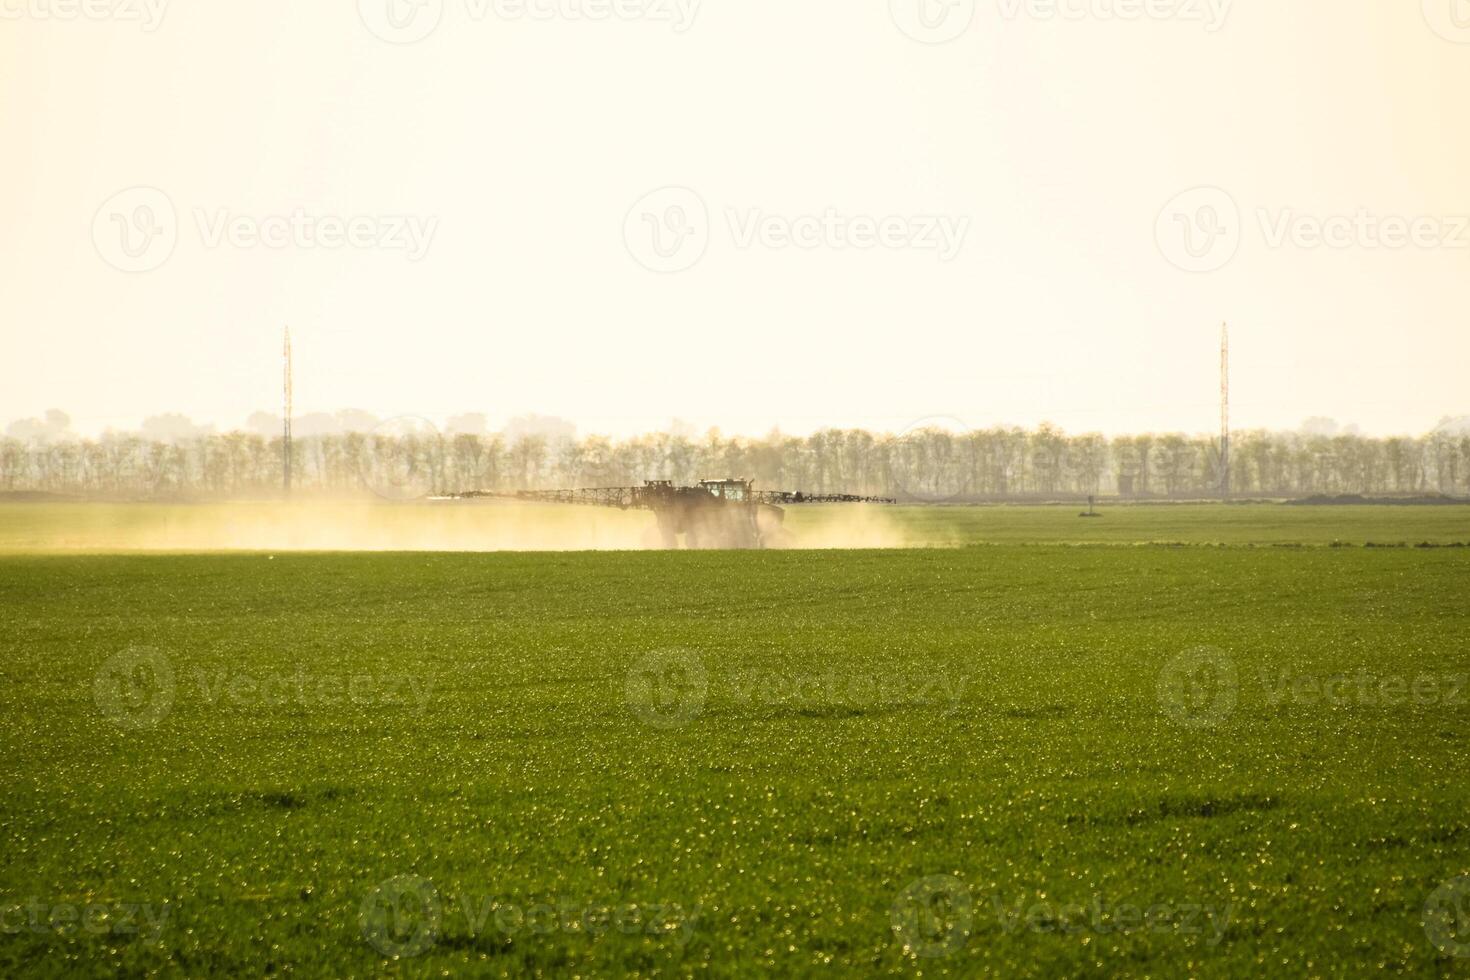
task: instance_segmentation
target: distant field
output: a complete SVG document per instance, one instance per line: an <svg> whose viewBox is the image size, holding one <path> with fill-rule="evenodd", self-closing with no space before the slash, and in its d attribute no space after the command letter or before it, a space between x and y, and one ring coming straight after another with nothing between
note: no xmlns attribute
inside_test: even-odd
<svg viewBox="0 0 1470 980"><path fill-rule="evenodd" d="M0 504L0 553L263 550L626 550L648 546L651 517L643 512L501 503L429 503L402 505L338 502L288 506L272 503L178 505ZM1470 543L1470 506L1378 506L1328 507L1269 504L1210 505L1158 504L1102 507L1099 519L1081 519L1077 506L893 507L827 506L788 508L787 522L801 547L950 547L1002 543L1367 544Z"/></svg>
<svg viewBox="0 0 1470 980"><path fill-rule="evenodd" d="M997 543L1074 543L1133 544L1137 543L1362 545L1368 543L1470 543L1470 505L1321 507L1265 504L1154 504L1099 506L1100 519L1081 519L1078 506L1015 507L1011 506L961 507L915 507L895 509L895 519L911 536L926 543L962 545ZM790 519L798 532L806 522L832 518L832 508L823 508L818 514L793 513Z"/></svg>
<svg viewBox="0 0 1470 980"><path fill-rule="evenodd" d="M1470 541L1466 508L1111 507L1100 521L1079 520L1075 508L906 509L890 515L908 538L978 547L851 551L529 554L12 554L0 559L0 845L0 975L370 975L748 975L754 970L800 975L1269 976L1463 973L1470 953L1470 781L1464 778L1470 738L1470 549L1328 548L1329 543ZM0 507L0 550L143 545L148 528L219 518L200 510ZM439 521L449 512L394 508L387 521ZM1067 547L1155 541L1238 547ZM792 516L816 537L828 510Z"/></svg>

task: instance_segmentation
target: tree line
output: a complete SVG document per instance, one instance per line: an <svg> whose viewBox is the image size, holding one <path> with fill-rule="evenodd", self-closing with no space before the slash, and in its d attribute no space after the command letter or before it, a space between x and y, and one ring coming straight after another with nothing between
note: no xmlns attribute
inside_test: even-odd
<svg viewBox="0 0 1470 980"><path fill-rule="evenodd" d="M1223 483L1219 439L1173 433L1108 438L1098 434L1071 435L1050 424L1034 429L1003 427L961 432L927 429L896 435L849 429L821 431L808 436L724 437L716 429L699 438L662 432L626 439L439 433L423 425L376 432L316 435L294 439L292 457L294 489L303 495L373 493L394 499L463 491L623 486L661 478L684 484L730 476L750 479L763 488L823 493L846 492L928 501L1110 495L1174 498L1217 496ZM111 433L95 439L0 438L0 490L132 499L270 497L282 492L283 439L242 431L166 440ZM1354 434L1243 432L1233 437L1229 483L1236 496L1294 496L1320 494L1470 494L1470 426L1454 423L1422 437L1373 438Z"/></svg>

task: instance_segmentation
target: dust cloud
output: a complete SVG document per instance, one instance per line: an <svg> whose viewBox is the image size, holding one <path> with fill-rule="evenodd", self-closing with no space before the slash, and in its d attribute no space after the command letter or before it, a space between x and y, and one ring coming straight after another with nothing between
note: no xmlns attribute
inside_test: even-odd
<svg viewBox="0 0 1470 980"><path fill-rule="evenodd" d="M787 509L785 527L789 534L788 548L800 550L827 549L898 549L930 546L931 542L920 540L913 530L905 527L896 520L891 510L879 505L854 504L850 505L815 505Z"/></svg>
<svg viewBox="0 0 1470 980"><path fill-rule="evenodd" d="M662 547L651 512L496 501L430 501L402 504L356 501L290 503L18 505L0 530L0 551L43 553L265 551L414 551L441 552L658 550ZM883 549L924 546L879 506L816 506L788 509L783 549Z"/></svg>

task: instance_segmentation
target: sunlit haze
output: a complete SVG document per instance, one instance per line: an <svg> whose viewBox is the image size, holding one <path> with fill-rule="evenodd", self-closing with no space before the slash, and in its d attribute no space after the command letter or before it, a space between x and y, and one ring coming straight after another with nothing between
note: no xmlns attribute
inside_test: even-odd
<svg viewBox="0 0 1470 980"><path fill-rule="evenodd" d="M897 431L933 415L977 426L1053 422L1073 432L1208 431L1218 424L1219 326L1231 325L1236 426L1290 429L1323 415L1373 434L1424 433L1444 416L1469 414L1470 192L1464 101L1470 79L1470 23L1454 19L1452 0L1154 0L964 0L952 5L850 0L473 0L205 3L3 0L0 52L5 353L0 374L0 424L59 407L88 435L170 411L230 429L257 411L280 412L281 329L294 329L297 413L357 408L381 417L548 414L613 436L686 424L752 434L845 425Z"/></svg>

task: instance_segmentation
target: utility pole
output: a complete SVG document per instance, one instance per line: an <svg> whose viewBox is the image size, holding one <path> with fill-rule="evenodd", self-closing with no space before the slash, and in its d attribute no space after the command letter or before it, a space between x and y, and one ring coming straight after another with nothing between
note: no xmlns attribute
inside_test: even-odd
<svg viewBox="0 0 1470 980"><path fill-rule="evenodd" d="M283 448L283 485L285 496L290 497L292 490L292 453L293 437L292 430L293 396L292 352L290 332L288 326L285 330L283 354L284 374L283 379L284 399Z"/></svg>
<svg viewBox="0 0 1470 980"><path fill-rule="evenodd" d="M1230 413L1230 376L1228 324L1222 324L1221 353L1221 483L1220 487L1222 498L1229 499L1231 492L1230 458L1231 442Z"/></svg>

